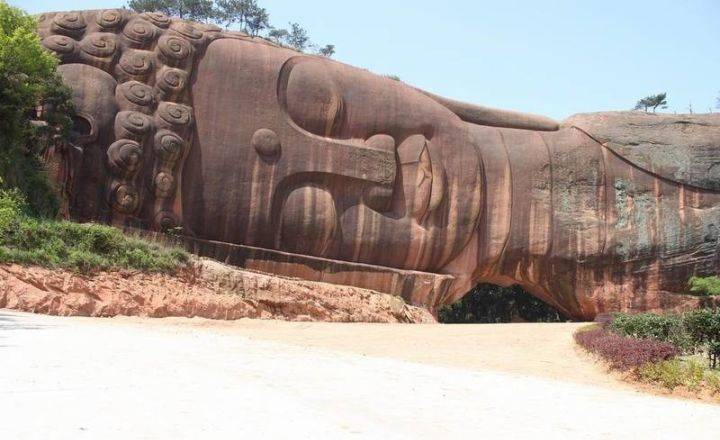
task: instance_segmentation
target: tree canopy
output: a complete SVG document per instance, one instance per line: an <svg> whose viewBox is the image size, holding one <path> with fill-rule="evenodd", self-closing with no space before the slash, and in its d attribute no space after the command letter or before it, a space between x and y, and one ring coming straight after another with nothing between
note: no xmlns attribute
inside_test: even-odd
<svg viewBox="0 0 720 440"><path fill-rule="evenodd" d="M635 110L639 110L641 109L647 112L650 109L652 109L654 114L658 107L663 109L667 108L667 93L663 92L655 95L651 95L641 99L638 101L635 107Z"/></svg>
<svg viewBox="0 0 720 440"><path fill-rule="evenodd" d="M207 21L215 16L215 8L212 0L129 0L128 7L139 12L161 12L167 15L176 16L182 19L188 19L198 21Z"/></svg>
<svg viewBox="0 0 720 440"><path fill-rule="evenodd" d="M0 187L17 187L36 213L53 215L57 205L54 195L44 174L39 158L46 148L68 133L72 120L71 92L63 83L56 71L58 61L52 54L44 49L36 32L36 19L0 0ZM42 122L33 120L42 117Z"/></svg>
<svg viewBox="0 0 720 440"><path fill-rule="evenodd" d="M319 49L318 52L321 55L328 57L332 57L332 56L335 52L335 45L331 44L329 44Z"/></svg>
<svg viewBox="0 0 720 440"><path fill-rule="evenodd" d="M290 27L288 35L286 38L286 42L292 47L298 50L303 51L308 47L309 43L309 37L307 31L298 23L292 22L289 23Z"/></svg>
<svg viewBox="0 0 720 440"><path fill-rule="evenodd" d="M258 5L256 0L216 0L216 12L215 16L218 22L224 25L226 29L234 24L238 24L239 28L249 33L256 33L269 27L269 15L266 10Z"/></svg>
<svg viewBox="0 0 720 440"><path fill-rule="evenodd" d="M36 105L40 99L53 90L58 84L55 75L57 59L43 48L36 33L36 22L32 17L0 1L0 130L4 135L15 134L26 127L26 113Z"/></svg>
<svg viewBox="0 0 720 440"><path fill-rule="evenodd" d="M203 22L214 22L228 29L235 28L253 36L264 36L279 44L288 46L300 51L306 51L311 49L320 55L331 57L335 52L335 45L329 44L319 46L312 43L306 29L296 22L290 22L288 28L276 28L271 25L269 12L258 4L258 0L129 0L128 7L139 12L146 12L157 11L171 16Z"/></svg>

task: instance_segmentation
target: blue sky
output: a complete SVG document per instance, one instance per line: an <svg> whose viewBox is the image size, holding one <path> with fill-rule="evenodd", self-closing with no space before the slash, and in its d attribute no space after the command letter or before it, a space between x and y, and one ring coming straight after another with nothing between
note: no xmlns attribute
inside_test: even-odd
<svg viewBox="0 0 720 440"><path fill-rule="evenodd" d="M319 44L332 43L337 46L336 59L377 73L397 75L406 82L444 96L485 105L543 114L560 119L579 112L630 109L641 96L666 91L669 97L669 111L686 112L690 102L696 112L720 111L714 108L716 98L720 93L720 0L544 0L489 1L455 0L366 0L362 1L324 0L258 0L270 13L272 23L280 28L290 21L297 21L307 28L314 42ZM57 10L92 9L123 6L125 1L105 0L8 0L32 13Z"/></svg>

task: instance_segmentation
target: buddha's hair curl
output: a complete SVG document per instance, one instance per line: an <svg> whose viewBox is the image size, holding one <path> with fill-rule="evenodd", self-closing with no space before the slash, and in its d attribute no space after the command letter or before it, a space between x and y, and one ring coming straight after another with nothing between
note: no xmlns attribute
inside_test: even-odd
<svg viewBox="0 0 720 440"><path fill-rule="evenodd" d="M179 169L191 146L194 127L192 102L188 87L193 70L210 42L220 38L240 39L272 45L269 41L251 37L238 32L224 32L215 25L190 22L167 16L161 13L137 13L123 9L99 10L48 13L38 16L38 31L44 47L56 54L61 64L80 63L93 66L112 75L117 82L115 95L118 111L115 118L114 141L105 147L110 180L107 184L107 201L115 216L138 215L143 199L152 198L153 212L144 214L157 230L176 227L179 215L173 208L177 187Z"/></svg>

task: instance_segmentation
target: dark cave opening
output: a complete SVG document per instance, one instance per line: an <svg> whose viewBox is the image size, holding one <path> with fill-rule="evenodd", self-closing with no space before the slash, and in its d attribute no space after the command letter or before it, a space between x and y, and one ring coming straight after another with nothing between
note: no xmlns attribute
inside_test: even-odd
<svg viewBox="0 0 720 440"><path fill-rule="evenodd" d="M452 304L442 307L437 314L439 322L448 324L463 323L499 323L522 322L565 322L569 320L561 312L532 295L518 285L506 287L485 283L480 283L459 300Z"/></svg>

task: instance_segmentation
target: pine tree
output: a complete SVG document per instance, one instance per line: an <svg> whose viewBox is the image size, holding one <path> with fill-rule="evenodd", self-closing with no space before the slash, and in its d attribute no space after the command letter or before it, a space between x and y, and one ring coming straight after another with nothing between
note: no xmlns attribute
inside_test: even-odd
<svg viewBox="0 0 720 440"><path fill-rule="evenodd" d="M667 93L663 92L655 95L651 95L641 99L637 103L634 109L637 110L643 109L646 113L651 107L654 114L658 107L663 109L667 109Z"/></svg>

